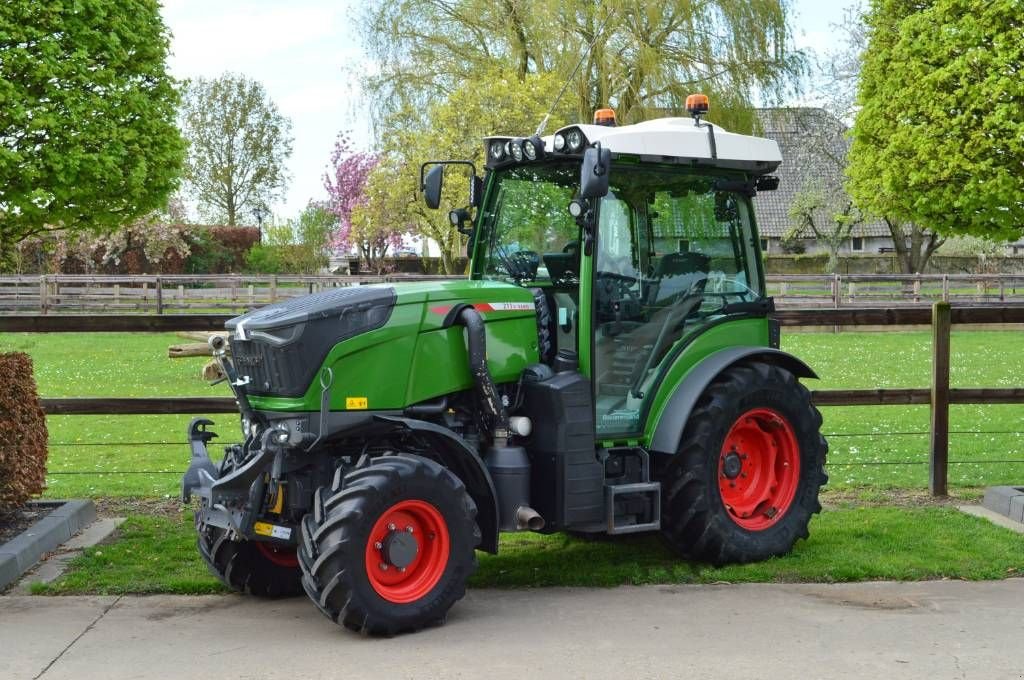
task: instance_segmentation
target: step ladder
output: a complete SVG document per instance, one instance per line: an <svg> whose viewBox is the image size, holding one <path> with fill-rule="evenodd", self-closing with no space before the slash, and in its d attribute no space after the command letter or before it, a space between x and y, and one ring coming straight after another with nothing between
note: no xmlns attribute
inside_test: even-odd
<svg viewBox="0 0 1024 680"><path fill-rule="evenodd" d="M661 529L661 483L650 481L650 472L649 455L645 450L637 448L636 452L640 454L642 481L622 484L605 484L606 532L611 535L636 533ZM641 521L634 515L616 516L616 508L615 501L619 496L642 495L647 497L650 516Z"/></svg>

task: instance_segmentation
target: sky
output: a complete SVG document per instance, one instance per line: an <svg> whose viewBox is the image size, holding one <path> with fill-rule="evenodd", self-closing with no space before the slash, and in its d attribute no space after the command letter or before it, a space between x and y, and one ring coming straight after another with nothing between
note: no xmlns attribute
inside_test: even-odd
<svg viewBox="0 0 1024 680"><path fill-rule="evenodd" d="M326 198L322 180L333 144L339 132L350 131L357 146L367 149L373 146L367 113L362 108L357 79L365 65L358 23L361 3L356 0L163 0L163 17L172 34L170 71L176 78L215 77L229 70L261 81L281 112L292 120L293 152L288 164L291 180L283 201L271 207L277 216L285 218L297 215L310 199ZM793 0L795 41L798 48L825 51L830 47L830 25L839 22L846 7L857 5L859 0Z"/></svg>

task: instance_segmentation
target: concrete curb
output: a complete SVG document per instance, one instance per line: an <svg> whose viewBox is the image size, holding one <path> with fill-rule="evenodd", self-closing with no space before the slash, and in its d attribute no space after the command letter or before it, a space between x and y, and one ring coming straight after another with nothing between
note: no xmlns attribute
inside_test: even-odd
<svg viewBox="0 0 1024 680"><path fill-rule="evenodd" d="M68 501L41 501L34 504L38 506L50 506L55 507L48 515L8 542L0 546L0 589L6 588L32 567L46 553L54 550L96 519L95 505L89 500L70 500Z"/></svg>
<svg viewBox="0 0 1024 680"><path fill-rule="evenodd" d="M996 513L1003 515L1016 522L1024 522L1024 487L999 486L995 487L989 487L986 491L982 502L982 506Z"/></svg>

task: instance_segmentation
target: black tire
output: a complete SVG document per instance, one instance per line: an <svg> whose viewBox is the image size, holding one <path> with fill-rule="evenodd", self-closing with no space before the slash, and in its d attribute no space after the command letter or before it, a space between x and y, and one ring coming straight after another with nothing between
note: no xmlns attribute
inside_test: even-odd
<svg viewBox="0 0 1024 680"><path fill-rule="evenodd" d="M828 481L824 468L827 444L820 432L822 417L813 405L808 392L788 370L762 362L751 362L728 369L707 388L690 415L678 451L660 471L663 493L662 534L669 546L684 558L716 564L753 562L788 553L799 538L808 538L810 518L822 509L818 498L820 487ZM767 409L781 416L788 424L798 450L799 474L792 499L780 513L772 507L762 510L756 519L742 519L724 502L720 483L730 484L738 473L736 467L726 472L724 445L731 428L754 409ZM740 524L753 521L771 523L766 527L751 529Z"/></svg>
<svg viewBox="0 0 1024 680"><path fill-rule="evenodd" d="M301 572L296 561L290 564L287 553L279 555L272 550L265 552L253 541L230 541L226 530L211 526L201 528L197 525L199 552L212 574L228 587L238 592L266 598L294 597L302 593Z"/></svg>
<svg viewBox="0 0 1024 680"><path fill-rule="evenodd" d="M299 558L303 574L302 582L309 597L328 618L352 630L371 635L392 635L442 623L451 607L465 595L466 581L478 566L475 551L481 540L481 533L476 522L477 509L460 479L448 469L433 461L419 456L403 454L378 458L342 477L337 475L331 489L321 488L315 496L314 511L303 519ZM370 546L380 543L371 534L377 524L398 505L408 501L426 503L442 522L450 540L446 559L434 560L438 580L418 599L401 603L387 599L378 591L380 575L374 573L375 585L367 568ZM413 574L417 573L418 562L409 565ZM420 559L420 549L417 543L416 559ZM428 552L423 550L422 559L426 561Z"/></svg>

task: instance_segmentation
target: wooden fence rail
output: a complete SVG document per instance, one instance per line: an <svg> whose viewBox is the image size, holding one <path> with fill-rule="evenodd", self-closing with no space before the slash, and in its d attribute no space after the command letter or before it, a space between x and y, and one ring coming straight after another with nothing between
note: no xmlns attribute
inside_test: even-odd
<svg viewBox="0 0 1024 680"><path fill-rule="evenodd" d="M332 288L374 283L461 278L429 275L395 274L383 276L146 275L133 276L89 275L0 276L0 312L47 314L69 312L174 314L183 312L242 311L290 297ZM929 305L937 301L970 304L1024 302L1024 275L1006 274L835 275L768 275L767 280L768 291L781 307L814 307L831 308L875 306Z"/></svg>
<svg viewBox="0 0 1024 680"><path fill-rule="evenodd" d="M931 325L933 330L933 362L931 388L824 390L811 391L813 400L819 406L931 405L930 450L930 490L934 495L945 496L947 491L950 404L1024 404L1024 388L949 388L949 346L951 327L957 324L1024 324L1024 305L979 306L961 307L938 301L931 309L918 307L816 309L789 309L777 311L773 316L784 326ZM136 332L171 331L220 331L230 315L207 314L203 315L131 315L109 316L65 315L0 316L0 332L86 332L109 331ZM233 399L221 397L155 398L64 398L43 400L44 407L50 415L235 413L237 409Z"/></svg>

